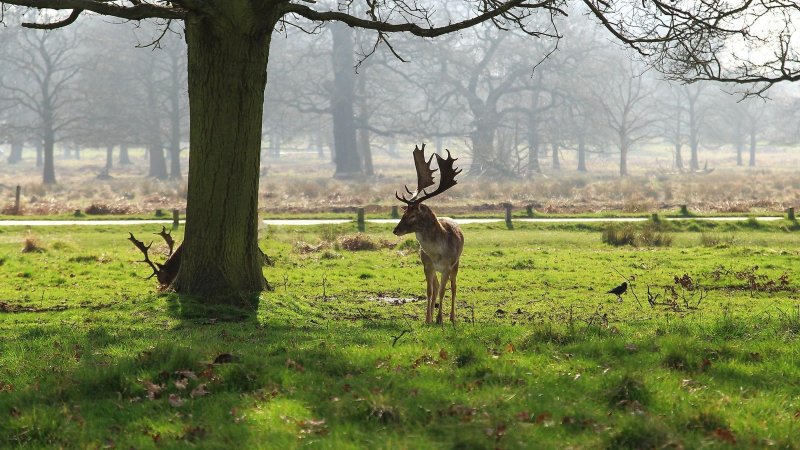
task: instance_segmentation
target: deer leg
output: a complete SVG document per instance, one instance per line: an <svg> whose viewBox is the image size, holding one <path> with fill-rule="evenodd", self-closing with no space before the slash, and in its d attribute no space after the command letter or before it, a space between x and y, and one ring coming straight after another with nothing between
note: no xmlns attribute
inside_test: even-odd
<svg viewBox="0 0 800 450"><path fill-rule="evenodd" d="M458 271L458 264L455 264L450 274L451 299L451 304L450 319L453 324L455 323L455 314L456 292L456 279Z"/></svg>
<svg viewBox="0 0 800 450"><path fill-rule="evenodd" d="M434 269L433 264L429 257L425 254L421 253L421 259L423 263L427 286L426 317L426 323L431 323L433 318L433 309L436 295L438 291L438 285L436 277L436 273Z"/></svg>
<svg viewBox="0 0 800 450"><path fill-rule="evenodd" d="M440 287L438 294L439 301L437 317L436 324L442 324L443 320L442 317L444 296L447 289L447 285L450 274L450 270L446 269L442 273L442 277Z"/></svg>

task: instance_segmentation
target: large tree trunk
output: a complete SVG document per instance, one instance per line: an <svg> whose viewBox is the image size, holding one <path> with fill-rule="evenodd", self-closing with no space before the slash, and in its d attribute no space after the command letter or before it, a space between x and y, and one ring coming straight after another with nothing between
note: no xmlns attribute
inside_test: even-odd
<svg viewBox="0 0 800 450"><path fill-rule="evenodd" d="M559 170L561 169L560 165L559 150L559 145L556 141L551 144L552 150L552 169L555 170Z"/></svg>
<svg viewBox="0 0 800 450"><path fill-rule="evenodd" d="M147 104L149 112L148 126L149 137L148 141L149 169L148 176L162 180L167 178L167 168L161 136L161 127L154 83L147 81Z"/></svg>
<svg viewBox="0 0 800 450"><path fill-rule="evenodd" d="M577 150L578 160L577 172L587 172L586 163L586 158L585 137L582 131L578 133L577 140L578 146Z"/></svg>
<svg viewBox="0 0 800 450"><path fill-rule="evenodd" d="M750 133L750 137L749 160L749 167L756 167L756 158L757 136L757 131L753 128Z"/></svg>
<svg viewBox="0 0 800 450"><path fill-rule="evenodd" d="M167 174L166 161L163 147L157 138L153 137L153 141L149 146L148 150L149 158L149 172L147 176L162 180L167 178Z"/></svg>
<svg viewBox="0 0 800 450"><path fill-rule="evenodd" d="M43 168L43 184L55 184L56 180L54 168L54 155L55 133L54 133L52 121L46 118L43 124L43 151L44 155Z"/></svg>
<svg viewBox="0 0 800 450"><path fill-rule="evenodd" d="M675 162L674 162L676 170L682 171L684 167L682 155L682 143L679 141L675 143Z"/></svg>
<svg viewBox="0 0 800 450"><path fill-rule="evenodd" d="M14 140L11 144L11 151L8 160L8 164L12 165L18 163L22 161L23 143Z"/></svg>
<svg viewBox="0 0 800 450"><path fill-rule="evenodd" d="M743 149L744 145L743 140L741 137L737 137L736 143L737 159L737 166L743 166Z"/></svg>
<svg viewBox="0 0 800 450"><path fill-rule="evenodd" d="M122 143L121 145L120 143L119 160L119 164L122 165L128 165L132 164L129 154L128 149L128 145L124 143Z"/></svg>
<svg viewBox="0 0 800 450"><path fill-rule="evenodd" d="M699 170L699 156L698 152L699 146L697 133L696 129L692 128L690 132L689 142L691 151L690 168L694 171Z"/></svg>
<svg viewBox="0 0 800 450"><path fill-rule="evenodd" d="M357 177L363 174L361 162L357 145L354 116L355 78L354 69L352 28L340 23L331 23L333 47L332 57L333 61L334 88L331 93L331 109L333 116L333 127L336 169L335 176L344 178Z"/></svg>
<svg viewBox="0 0 800 450"><path fill-rule="evenodd" d="M226 302L251 307L258 304L253 298L267 286L262 271L262 255L258 247L258 191L262 119L270 35L277 18L272 18L267 24L241 23L270 13L244 0L228 0L221 11L235 17L187 15L185 36L188 48L188 77L190 112L190 142L187 208L187 217L180 269L172 286L178 293L201 297L208 302Z"/></svg>
<svg viewBox="0 0 800 450"><path fill-rule="evenodd" d="M37 168L42 167L44 162L43 151L43 146L42 141L38 140L34 143L34 144L36 152L36 166Z"/></svg>
<svg viewBox="0 0 800 450"><path fill-rule="evenodd" d="M180 97L181 86L180 69L177 56L172 54L171 64L170 109L170 141L169 145L170 163L170 173L169 177L175 180L182 179L180 157L181 149L180 145L181 141L181 120Z"/></svg>
<svg viewBox="0 0 800 450"><path fill-rule="evenodd" d="M624 132L620 134L619 139L620 151L620 176L624 177L628 175L627 166L627 159L629 147L627 136Z"/></svg>
<svg viewBox="0 0 800 450"><path fill-rule="evenodd" d="M539 150L540 142L538 130L539 121L537 112L538 110L539 95L536 91L532 97L531 108L528 115L527 138L529 150L528 153L528 174L541 173L541 167L539 163Z"/></svg>
<svg viewBox="0 0 800 450"><path fill-rule="evenodd" d="M481 120L476 120L476 124L477 128L470 134L472 145L472 160L470 169L470 173L479 174L484 170L486 163L493 153L494 149L494 143L495 129L490 126L484 125Z"/></svg>
<svg viewBox="0 0 800 450"><path fill-rule="evenodd" d="M363 128L358 131L358 140L359 152L364 164L364 173L368 176L373 176L374 172L370 141L370 135L368 129Z"/></svg>
<svg viewBox="0 0 800 450"><path fill-rule="evenodd" d="M110 144L108 146L107 144L105 170L106 174L110 174L110 172L113 167L113 153L114 145Z"/></svg>

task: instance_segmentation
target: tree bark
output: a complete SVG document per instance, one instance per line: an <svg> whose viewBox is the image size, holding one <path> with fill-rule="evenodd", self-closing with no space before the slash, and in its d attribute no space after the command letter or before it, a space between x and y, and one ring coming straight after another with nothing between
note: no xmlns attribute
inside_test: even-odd
<svg viewBox="0 0 800 450"><path fill-rule="evenodd" d="M480 120L476 120L476 129L471 133L472 151L472 162L469 172L479 174L483 170L488 157L493 154L494 144L495 129L485 121Z"/></svg>
<svg viewBox="0 0 800 450"><path fill-rule="evenodd" d="M680 171L682 171L684 167L682 155L682 143L678 141L678 142L675 143L675 167Z"/></svg>
<svg viewBox="0 0 800 450"><path fill-rule="evenodd" d="M188 13L185 33L188 50L188 78L190 110L190 142L187 208L187 218L180 269L172 286L178 293L201 297L208 303L233 303L248 307L257 306L257 294L267 286L262 271L262 255L258 245L258 191L262 119L270 35L278 17L268 18L264 22L252 23L254 17L264 18L269 12L251 2L243 0L229 1L224 6L225 16Z"/></svg>
<svg viewBox="0 0 800 450"><path fill-rule="evenodd" d="M621 132L619 135L620 155L620 176L624 177L628 175L627 166L627 159L629 147L627 136L625 132Z"/></svg>
<svg viewBox="0 0 800 450"><path fill-rule="evenodd" d="M559 150L559 144L553 141L552 146L552 169L555 170L559 170L561 169L560 165Z"/></svg>
<svg viewBox="0 0 800 450"><path fill-rule="evenodd" d="M757 131L753 128L750 133L750 137L749 160L749 167L756 167L756 158L757 136Z"/></svg>
<svg viewBox="0 0 800 450"><path fill-rule="evenodd" d="M374 172L370 141L370 135L368 129L363 128L358 131L358 140L359 152L364 164L364 172L366 176L373 176Z"/></svg>
<svg viewBox="0 0 800 450"><path fill-rule="evenodd" d="M56 180L54 166L54 154L55 134L52 121L45 117L43 125L43 183L49 185L55 184Z"/></svg>
<svg viewBox="0 0 800 450"><path fill-rule="evenodd" d="M334 87L331 93L331 109L333 116L333 124L334 144L336 152L335 158L336 168L335 176L341 178L358 177L362 175L362 162L358 152L354 116L355 81L353 51L353 39L351 27L340 23L331 23L333 47L332 57L333 59Z"/></svg>
<svg viewBox="0 0 800 450"><path fill-rule="evenodd" d="M743 166L743 149L744 145L742 136L739 134L737 134L736 140L735 144L737 153L737 166Z"/></svg>
<svg viewBox="0 0 800 450"><path fill-rule="evenodd" d="M180 74L181 69L177 56L172 52L171 56L170 75L171 79L170 90L170 141L169 145L170 163L170 171L169 178L175 180L179 180L182 178L180 161L181 145L181 120L180 97L180 92L182 88Z"/></svg>
<svg viewBox="0 0 800 450"><path fill-rule="evenodd" d="M128 149L128 145L124 143L120 144L119 159L119 164L122 165L128 165L132 164L129 154Z"/></svg>
<svg viewBox="0 0 800 450"><path fill-rule="evenodd" d="M106 161L105 168L106 174L110 174L110 172L113 167L113 153L114 145L109 144L111 145L107 145L106 156Z"/></svg>
<svg viewBox="0 0 800 450"><path fill-rule="evenodd" d="M167 174L166 161L163 147L156 137L152 136L152 143L148 146L149 162L149 171L148 176L154 178L162 180L167 178Z"/></svg>
<svg viewBox="0 0 800 450"><path fill-rule="evenodd" d="M149 112L149 116L147 124L149 137L148 142L149 168L148 177L150 177L162 180L168 178L167 169L165 156L161 138L161 126L159 118L159 112L156 97L155 86L154 82L150 81L152 71L145 76L149 78L146 85L147 91L147 105Z"/></svg>
<svg viewBox="0 0 800 450"><path fill-rule="evenodd" d="M36 167L38 168L43 166L44 157L43 156L43 146L42 141L38 140L34 143L34 144L36 152Z"/></svg>
<svg viewBox="0 0 800 450"><path fill-rule="evenodd" d="M541 167L539 163L539 147L540 143L538 129L539 122L537 112L538 110L539 96L538 92L535 92L532 97L531 105L528 116L527 137L528 145L529 149L528 154L528 172L529 176L534 173L541 173Z"/></svg>
<svg viewBox="0 0 800 450"><path fill-rule="evenodd" d="M8 160L8 164L11 165L19 163L22 161L23 143L14 140L11 144L11 149L10 154Z"/></svg>
<svg viewBox="0 0 800 450"><path fill-rule="evenodd" d="M586 163L586 158L585 137L582 131L578 133L577 140L578 146L577 151L578 157L578 161L577 172L587 172Z"/></svg>

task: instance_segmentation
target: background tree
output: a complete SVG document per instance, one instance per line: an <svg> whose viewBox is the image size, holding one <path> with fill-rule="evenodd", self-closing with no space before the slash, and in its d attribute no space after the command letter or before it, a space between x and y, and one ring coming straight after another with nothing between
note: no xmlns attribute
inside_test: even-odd
<svg viewBox="0 0 800 450"><path fill-rule="evenodd" d="M74 100L73 83L80 69L81 59L76 53L77 37L74 30L56 34L39 31L22 32L18 29L6 29L2 31L7 39L13 40L14 44L6 46L2 55L3 61L28 75L25 79L20 77L9 79L0 76L0 91L7 93L19 107L29 110L35 122L27 125L36 130L43 149L43 184L52 184L56 182L54 158L54 150L57 134L74 122L74 117L68 117L65 106Z"/></svg>
<svg viewBox="0 0 800 450"><path fill-rule="evenodd" d="M35 27L56 28L71 24L85 11L128 19L158 18L183 21L188 51L188 86L190 110L190 156L187 207L188 220L181 255L180 269L171 287L180 293L252 305L250 294L263 290L266 285L261 269L263 259L257 244L258 237L257 212L261 129L270 41L278 23L283 20L293 21L298 17L317 22L338 21L350 26L376 30L378 39L385 39L385 33L407 32L424 37L433 37L473 26L490 20L504 27L517 26L533 34L538 31L527 20L534 14L553 15L561 1L549 0L534 4L519 0L497 3L489 1L456 3L454 10L464 19L435 26L440 16L420 3L371 3L363 15L358 16L342 11L335 5L286 2L255 2L247 0L178 0L169 3L138 1L111 3L100 0L15 0L4 3L31 7L73 10L65 19L27 25ZM389 17L410 18L394 23Z"/></svg>

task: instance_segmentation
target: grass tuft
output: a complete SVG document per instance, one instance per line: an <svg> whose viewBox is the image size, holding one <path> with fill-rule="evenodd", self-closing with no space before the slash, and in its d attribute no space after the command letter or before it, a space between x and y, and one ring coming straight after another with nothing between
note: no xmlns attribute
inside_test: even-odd
<svg viewBox="0 0 800 450"><path fill-rule="evenodd" d="M28 234L25 238L23 242L23 247L21 250L22 253L41 253L45 251L44 248L36 235Z"/></svg>
<svg viewBox="0 0 800 450"><path fill-rule="evenodd" d="M606 396L610 405L616 407L639 409L649 403L650 395L643 382L638 378L630 374L625 374L618 380L610 384L606 390Z"/></svg>

